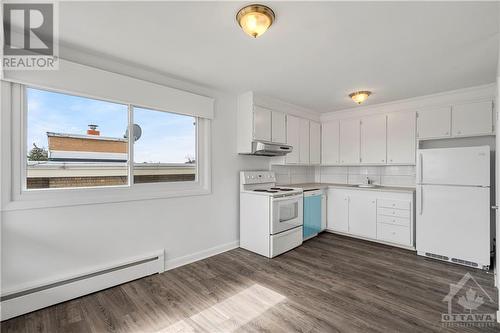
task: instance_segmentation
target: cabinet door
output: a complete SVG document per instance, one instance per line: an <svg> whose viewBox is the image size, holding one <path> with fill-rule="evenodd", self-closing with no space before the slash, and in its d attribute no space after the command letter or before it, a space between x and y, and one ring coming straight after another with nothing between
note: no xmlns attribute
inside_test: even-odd
<svg viewBox="0 0 500 333"><path fill-rule="evenodd" d="M368 191L352 191L349 195L349 218L348 223L349 229L349 233L359 236L376 239L376 199L373 193Z"/></svg>
<svg viewBox="0 0 500 333"><path fill-rule="evenodd" d="M310 124L310 164L320 164L321 160L321 125L318 123L311 121Z"/></svg>
<svg viewBox="0 0 500 333"><path fill-rule="evenodd" d="M253 125L254 127L253 136L255 140L271 141L271 110L255 106L253 116Z"/></svg>
<svg viewBox="0 0 500 333"><path fill-rule="evenodd" d="M349 119L347 120L340 120L340 164L360 164L360 119Z"/></svg>
<svg viewBox="0 0 500 333"><path fill-rule="evenodd" d="M378 115L362 118L361 123L361 151L360 162L363 164L386 164L386 114L382 115Z"/></svg>
<svg viewBox="0 0 500 333"><path fill-rule="evenodd" d="M451 107L442 107L438 108L427 109L422 111L417 111L417 139L434 138L449 137L451 134Z"/></svg>
<svg viewBox="0 0 500 333"><path fill-rule="evenodd" d="M348 232L348 196L346 191L337 189L329 189L327 199L327 228L330 230L344 232Z"/></svg>
<svg viewBox="0 0 500 333"><path fill-rule="evenodd" d="M310 160L310 156L309 155L310 151L309 147L310 141L310 137L309 120L304 119L300 119L300 128L299 141L300 139L299 148L299 162L302 164L309 164Z"/></svg>
<svg viewBox="0 0 500 333"><path fill-rule="evenodd" d="M483 101L485 102L480 102L457 105L452 106L452 136L465 136L485 134L493 134L493 110L491 101Z"/></svg>
<svg viewBox="0 0 500 333"><path fill-rule="evenodd" d="M340 141L339 130L339 121L332 121L334 122L323 123L321 132L322 136L321 141L321 163L325 165L332 165L339 164L339 145Z"/></svg>
<svg viewBox="0 0 500 333"><path fill-rule="evenodd" d="M278 143L282 143L282 144L286 143L286 121L285 114L281 112L273 111L272 112L272 122L271 120L272 127L271 136L272 142Z"/></svg>
<svg viewBox="0 0 500 333"><path fill-rule="evenodd" d="M299 122L300 124L299 118L293 116L287 115L286 119L287 119L286 123L287 131L286 129L287 144L293 147L292 151L286 155L286 163L294 164L299 163Z"/></svg>
<svg viewBox="0 0 500 333"><path fill-rule="evenodd" d="M416 134L416 116L415 112L395 112L387 115L387 164L415 164Z"/></svg>

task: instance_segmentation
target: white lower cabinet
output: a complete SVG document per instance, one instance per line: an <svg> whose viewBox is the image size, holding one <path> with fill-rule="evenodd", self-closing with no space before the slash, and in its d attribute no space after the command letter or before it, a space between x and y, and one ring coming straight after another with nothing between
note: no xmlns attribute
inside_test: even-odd
<svg viewBox="0 0 500 333"><path fill-rule="evenodd" d="M349 196L349 209L348 228L348 232L354 235L370 238L376 238L376 199L370 191L361 191L353 191Z"/></svg>
<svg viewBox="0 0 500 333"><path fill-rule="evenodd" d="M348 192L340 190L334 189L329 189L327 195L327 229L343 232L348 232L348 221L349 211L348 213L349 205L349 199Z"/></svg>
<svg viewBox="0 0 500 333"><path fill-rule="evenodd" d="M378 190L348 189L342 188L330 188L328 192L327 205L327 229L331 231L377 241L407 248L414 248L414 192L393 192Z"/></svg>

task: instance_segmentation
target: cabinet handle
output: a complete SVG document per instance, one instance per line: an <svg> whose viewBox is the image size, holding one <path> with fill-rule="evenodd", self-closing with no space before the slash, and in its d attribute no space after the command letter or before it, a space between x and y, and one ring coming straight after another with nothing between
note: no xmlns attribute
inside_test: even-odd
<svg viewBox="0 0 500 333"><path fill-rule="evenodd" d="M459 134L461 134L461 131L456 132Z"/></svg>
<svg viewBox="0 0 500 333"><path fill-rule="evenodd" d="M449 135L449 132L445 132L445 135Z"/></svg>

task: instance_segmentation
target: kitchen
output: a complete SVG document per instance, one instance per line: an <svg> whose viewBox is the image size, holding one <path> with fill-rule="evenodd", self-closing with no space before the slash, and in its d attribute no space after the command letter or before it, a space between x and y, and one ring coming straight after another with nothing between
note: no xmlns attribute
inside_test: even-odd
<svg viewBox="0 0 500 333"><path fill-rule="evenodd" d="M494 175L490 176L490 168L494 171L494 116L493 105L494 91L490 85L434 96L421 97L416 101L404 101L378 106L376 110L356 110L355 118L347 111L339 118L336 111L322 123L285 113L287 108L274 109L271 99L257 96L251 92L240 96L238 133L253 133L251 140L240 135L240 147L245 148L245 143L252 142L252 148L259 146L256 142L267 142L269 147L257 151L241 150L241 154L250 153L257 155L286 155L271 162L271 185L285 185L292 188L302 188L304 192L303 217L304 240L321 231L327 231L414 250L420 255L489 270L490 253L493 249L495 228L494 218L490 211L490 192L494 203ZM295 183L284 173L293 169L311 169L309 175ZM446 202L452 193L434 193L430 185L449 185L457 197ZM316 205L313 218L308 215L311 189L319 197L320 203ZM240 215L242 241L246 238L245 224L249 212ZM274 146L281 150L283 143L292 146L292 152L273 151ZM301 244L303 240L296 237L285 249L290 249ZM461 196L456 194L460 184L468 184ZM473 194L475 186L481 186L477 195ZM343 178L339 173L347 171L348 176ZM455 234L450 234L454 227L460 230ZM424 200L424 188L429 191ZM470 226L470 220L480 223ZM247 224L256 220L253 215ZM252 246L241 246L252 251ZM437 239L431 239L434 234L438 235ZM240 201L242 208L247 206Z"/></svg>
<svg viewBox="0 0 500 333"><path fill-rule="evenodd" d="M59 20L59 56L56 70L2 70L0 169L1 239L2 260L1 327L6 332L109 332L199 332L262 331L373 332L457 331L465 325L470 332L498 330L498 257L496 249L498 197L497 128L499 3L466 3L276 2L249 4L234 2L60 2L55 13ZM162 42L151 40L162 30ZM123 22L141 22L133 29Z"/></svg>

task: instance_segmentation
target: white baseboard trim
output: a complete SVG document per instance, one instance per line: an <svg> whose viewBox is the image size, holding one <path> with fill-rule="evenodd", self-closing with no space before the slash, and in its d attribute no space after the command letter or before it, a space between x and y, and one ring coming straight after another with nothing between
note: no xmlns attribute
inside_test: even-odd
<svg viewBox="0 0 500 333"><path fill-rule="evenodd" d="M227 243L204 250L195 253L180 257L170 259L166 258L165 263L165 271L169 270L185 265L207 258L216 255L239 247L240 241L235 241L233 242Z"/></svg>
<svg viewBox="0 0 500 333"><path fill-rule="evenodd" d="M5 320L59 303L127 282L143 277L164 271L164 251L162 250L155 253L140 257L134 257L134 262L130 259L114 263L105 267L100 267L75 275L69 276L65 278L58 278L51 281L46 281L21 288L2 293L0 309L1 315L1 320Z"/></svg>

